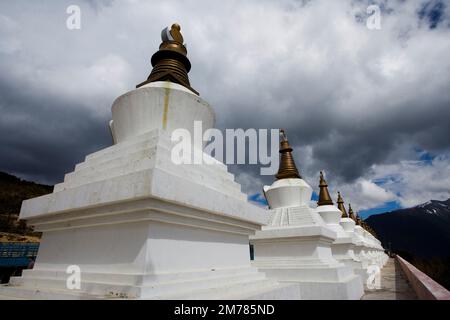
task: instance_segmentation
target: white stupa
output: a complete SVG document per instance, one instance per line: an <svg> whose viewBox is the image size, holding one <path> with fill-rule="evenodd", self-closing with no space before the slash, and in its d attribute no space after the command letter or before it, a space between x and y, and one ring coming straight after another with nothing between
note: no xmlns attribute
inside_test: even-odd
<svg viewBox="0 0 450 320"><path fill-rule="evenodd" d="M341 219L339 223L352 240L352 244L351 246L353 254L357 262L352 262L348 263L354 268L355 273L359 274L363 280L363 283L366 285L370 270L368 272L368 268L372 263L366 256L364 251L369 249L368 244L365 238L360 236L360 234L355 232L356 223L354 219L354 214L351 206L349 203L349 209L348 214L344 205L344 201L342 197L340 192L338 192L338 200L337 198L338 207L342 215Z"/></svg>
<svg viewBox="0 0 450 320"><path fill-rule="evenodd" d="M384 250L379 240L361 226L362 223L360 218L354 213L351 205L349 203L349 210L347 215L343 200L339 192L338 196L339 208L343 212L343 216L349 216L346 218L342 218L340 224L344 229L353 239L354 246L353 247L353 251L356 257L360 260L360 264L356 265L355 271L363 277L365 285L370 272L369 267L375 265L381 267L387 262L387 256L384 252Z"/></svg>
<svg viewBox="0 0 450 320"><path fill-rule="evenodd" d="M360 276L354 274L353 269L334 259L331 248L337 237L336 231L329 227L315 210L309 207L312 193L312 188L301 178L291 154L292 150L283 131L280 149L281 161L277 179L272 185L264 187L264 192L270 207L270 224L250 237L254 250L254 265L268 276L286 283L298 283L302 299L359 299L363 294L363 285Z"/></svg>
<svg viewBox="0 0 450 320"><path fill-rule="evenodd" d="M340 192L338 195L338 207L334 206L333 202L330 196L327 183L322 172L320 172L319 195L318 205L316 211L330 228L336 232L337 236L331 247L334 258L343 263L347 266L354 270L356 274L360 275L365 284L367 274L362 262L355 254L353 249L357 243L355 236L343 229L342 222L353 224L353 228L355 224L347 215ZM346 221L347 219L351 221Z"/></svg>
<svg viewBox="0 0 450 320"><path fill-rule="evenodd" d="M383 267L387 261L388 257L385 253L380 241L374 237L372 233L373 231L358 215L355 217L356 223L355 230L360 237L361 235L365 245L365 251L362 252L362 254L369 263L373 265L378 265L379 267Z"/></svg>
<svg viewBox="0 0 450 320"><path fill-rule="evenodd" d="M152 58L153 70L148 80L133 90L119 97L113 104L111 128L115 145L89 155L66 176L63 183L56 185L53 194L25 201L22 206L20 217L43 234L34 269L24 271L22 277L12 278L9 285L0 287L0 296L42 299L117 298L146 299L236 299L249 298L272 299L299 299L299 293L295 286L280 284L274 279L269 279L249 263L249 237L269 220L266 211L249 203L225 165L209 157L196 145L193 151L214 164L175 164L170 156L172 148L171 133L176 129L183 128L193 134L194 121L202 121L204 131L214 125L215 115L210 105L190 86L187 74L190 68L179 26L175 24L164 32L160 49ZM68 270L74 270L73 265L81 271L81 288L67 287Z"/></svg>

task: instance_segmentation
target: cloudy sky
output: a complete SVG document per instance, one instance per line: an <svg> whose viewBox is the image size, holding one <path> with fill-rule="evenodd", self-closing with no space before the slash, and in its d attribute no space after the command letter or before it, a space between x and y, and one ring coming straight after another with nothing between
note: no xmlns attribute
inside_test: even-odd
<svg viewBox="0 0 450 320"><path fill-rule="evenodd" d="M333 196L339 189L346 200L365 215L398 207L408 207L433 199L448 199L450 195L450 2L437 0L379 1L322 0L284 1L182 1L114 0L28 1L0 1L0 169L26 179L51 184L61 181L85 155L111 144L107 123L110 119L110 107L116 97L132 89L146 78L151 70L150 58L160 45L160 29L174 22L180 22L193 68L190 74L191 84L216 110L218 128L285 128L295 151L296 162L305 180L317 190L319 169L325 171ZM262 185L272 183L273 177L261 177L257 166L231 166L231 170L251 198L258 202ZM66 26L68 5L78 5L81 9L81 30L69 30ZM381 9L381 30L367 29L367 6L377 4Z"/></svg>

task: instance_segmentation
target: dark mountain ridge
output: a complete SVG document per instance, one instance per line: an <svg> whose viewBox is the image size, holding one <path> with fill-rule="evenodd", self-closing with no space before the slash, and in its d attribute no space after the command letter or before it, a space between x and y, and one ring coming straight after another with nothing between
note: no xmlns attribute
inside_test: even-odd
<svg viewBox="0 0 450 320"><path fill-rule="evenodd" d="M32 231L27 228L24 221L18 221L18 215L20 212L21 205L24 200L44 195L53 192L53 187L23 180L12 175L0 171L0 232L23 234L28 234Z"/></svg>
<svg viewBox="0 0 450 320"><path fill-rule="evenodd" d="M450 199L444 201L432 200L412 208L402 209L369 217L365 221L374 229L385 248L391 248L393 252L400 251L410 253L415 256L424 258L441 257L450 257Z"/></svg>

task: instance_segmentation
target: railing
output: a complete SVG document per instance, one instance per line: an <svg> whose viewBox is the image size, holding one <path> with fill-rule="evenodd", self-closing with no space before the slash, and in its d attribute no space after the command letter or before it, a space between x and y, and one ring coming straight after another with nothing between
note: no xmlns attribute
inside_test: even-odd
<svg viewBox="0 0 450 320"><path fill-rule="evenodd" d="M0 267L24 267L29 265L30 261L36 258L39 246L39 243L0 243Z"/></svg>
<svg viewBox="0 0 450 320"><path fill-rule="evenodd" d="M419 299L426 300L450 300L450 292L411 264L396 254L396 258L402 270Z"/></svg>

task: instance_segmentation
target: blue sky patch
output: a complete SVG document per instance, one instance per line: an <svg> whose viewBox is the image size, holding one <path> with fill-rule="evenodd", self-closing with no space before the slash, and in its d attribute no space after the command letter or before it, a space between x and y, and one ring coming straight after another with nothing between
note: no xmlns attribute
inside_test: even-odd
<svg viewBox="0 0 450 320"><path fill-rule="evenodd" d="M430 30L436 28L439 24L439 23L443 21L444 13L446 7L443 1L439 0L433 0L423 4L422 8L419 10L418 14L420 19L428 21L429 26Z"/></svg>
<svg viewBox="0 0 450 320"><path fill-rule="evenodd" d="M384 213L402 208L398 202L396 201L389 201L391 202L387 202L380 206L373 208L365 210L359 211L359 215L364 219L372 215L381 214L379 213Z"/></svg>
<svg viewBox="0 0 450 320"><path fill-rule="evenodd" d="M260 193L255 193L257 194L250 195L248 198L248 200L262 206L268 206L268 203L264 196Z"/></svg>

